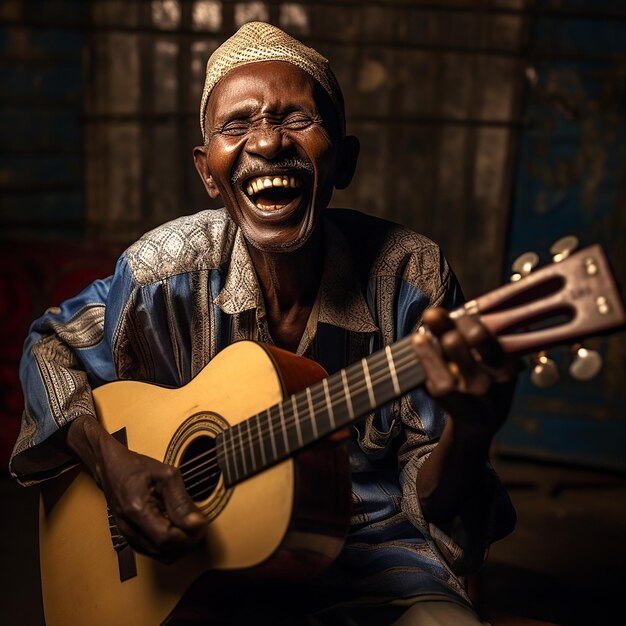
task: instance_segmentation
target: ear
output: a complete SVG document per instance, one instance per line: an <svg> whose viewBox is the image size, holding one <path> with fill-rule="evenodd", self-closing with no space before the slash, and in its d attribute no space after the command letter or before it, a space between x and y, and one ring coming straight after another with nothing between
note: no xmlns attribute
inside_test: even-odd
<svg viewBox="0 0 626 626"><path fill-rule="evenodd" d="M208 168L208 157L207 153L208 149L206 146L199 146L194 148L193 155L195 166L210 198L214 199L221 195Z"/></svg>
<svg viewBox="0 0 626 626"><path fill-rule="evenodd" d="M335 188L340 189L346 188L350 183L354 175L360 150L360 143L357 137L353 136L345 136L339 148L339 153L337 173L335 179Z"/></svg>

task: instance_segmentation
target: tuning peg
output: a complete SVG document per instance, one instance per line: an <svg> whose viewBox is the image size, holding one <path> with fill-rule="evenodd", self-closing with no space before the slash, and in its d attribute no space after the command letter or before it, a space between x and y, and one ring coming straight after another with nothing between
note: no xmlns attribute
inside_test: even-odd
<svg viewBox="0 0 626 626"><path fill-rule="evenodd" d="M568 257L579 245L579 239L571 234L570 236L566 236L556 241L550 248L550 253L551 253L553 262L557 263Z"/></svg>
<svg viewBox="0 0 626 626"><path fill-rule="evenodd" d="M603 364L602 357L597 351L585 348L577 343L572 349L574 356L569 368L570 375L575 379L581 381L587 381L595 377L599 372Z"/></svg>
<svg viewBox="0 0 626 626"><path fill-rule="evenodd" d="M535 364L530 376L532 384L540 388L547 388L552 386L558 381L559 377L558 369L554 361L548 357L546 353L542 351L535 356Z"/></svg>
<svg viewBox="0 0 626 626"><path fill-rule="evenodd" d="M515 282L527 275L536 267L539 261L539 256L534 252L530 251L524 253L516 258L512 264L511 268L514 273L511 276L511 282Z"/></svg>

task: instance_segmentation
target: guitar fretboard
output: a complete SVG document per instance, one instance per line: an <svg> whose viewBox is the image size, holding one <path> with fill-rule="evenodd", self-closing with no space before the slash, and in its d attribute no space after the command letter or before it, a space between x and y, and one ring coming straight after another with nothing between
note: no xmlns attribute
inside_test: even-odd
<svg viewBox="0 0 626 626"><path fill-rule="evenodd" d="M412 390L424 381L424 374L410 344L412 338L408 337L373 354L302 391L295 394L221 433L216 442L218 461L227 487L232 486L282 460L308 445L360 418L377 408Z"/></svg>

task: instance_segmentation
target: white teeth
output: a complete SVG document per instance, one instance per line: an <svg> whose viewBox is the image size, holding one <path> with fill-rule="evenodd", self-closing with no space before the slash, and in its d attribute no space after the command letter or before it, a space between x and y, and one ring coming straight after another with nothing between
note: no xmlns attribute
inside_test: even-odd
<svg viewBox="0 0 626 626"><path fill-rule="evenodd" d="M282 175L284 176L277 176L272 178L268 177L259 177L251 181L249 181L246 190L249 196L251 196L265 189L276 187L280 187L296 189L301 187L302 183L299 177Z"/></svg>

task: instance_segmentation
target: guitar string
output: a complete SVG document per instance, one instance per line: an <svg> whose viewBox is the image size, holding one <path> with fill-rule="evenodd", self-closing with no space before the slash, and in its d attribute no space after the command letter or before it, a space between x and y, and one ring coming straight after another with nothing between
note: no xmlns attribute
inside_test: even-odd
<svg viewBox="0 0 626 626"><path fill-rule="evenodd" d="M188 481L194 478L198 479L193 483L185 487L191 489L219 475L221 471L210 473L213 469L219 465L219 459L216 460L216 456L221 452L214 449L197 456L196 460L201 457L208 456L209 458L186 472L182 472L184 480ZM249 437L249 442L254 445L260 440L267 440L266 434L262 431L260 436ZM294 414L288 417L295 419L287 421L285 430L290 430L299 419ZM397 366L401 369L407 365L407 359L403 359L401 354L397 362ZM411 351L412 358L408 361L415 361L415 357L413 356ZM331 406L337 406L337 404L331 402ZM309 416L311 422L314 416ZM195 460L186 463L187 465ZM329 403L325 403L326 408ZM245 453L241 448L238 449ZM364 388L361 386L360 391ZM204 475L209 472L208 476ZM378 382L379 378L374 383ZM261 431L260 427L258 430Z"/></svg>
<svg viewBox="0 0 626 626"><path fill-rule="evenodd" d="M385 373L389 367L385 367L377 371L374 369L370 371L370 379L372 386L388 377ZM397 369L400 369L404 367L412 360L416 360L411 349L411 353L397 355L401 358L394 360ZM292 426L298 422L302 422L302 418L296 417L295 412L293 412L285 419L285 426L284 430L290 430ZM195 462L204 456L216 454L215 450L211 449L178 466L179 470ZM248 438L248 443L255 444L261 440L267 440L267 434L264 427L262 433ZM317 403L322 398L316 397L310 404L317 405L313 410L328 407L328 403L325 399L326 395L322 390L323 403ZM359 381L359 385L354 387L351 391L353 393L360 393L367 388L367 381L364 387ZM303 392L298 392L298 394L293 394L287 398L280 402L287 406L291 405L291 398ZM268 409L241 422L238 425L245 423L245 421L251 420L269 411L272 407L268 407ZM194 470L199 468L201 465L197 465L186 472L182 472L184 476L190 476ZM343 389L343 383L337 379L335 387ZM333 394L338 390L333 388L329 387L329 395ZM331 401L331 407L336 407L339 405L335 402ZM308 417L310 421L314 420L312 415ZM405 356L410 356L413 358L407 360ZM337 400L340 404L344 401L341 400ZM387 363L386 358L384 363ZM269 428L267 432L271 431ZM261 431L258 427L257 430ZM372 377L372 372L374 373Z"/></svg>
<svg viewBox="0 0 626 626"><path fill-rule="evenodd" d="M209 458L186 471L182 471L183 478L189 480L197 477L214 468L219 464L216 458L220 451L213 448L182 464L179 469L195 463L205 457ZM394 359L396 369L400 372L409 364L417 360L411 348L408 354L406 350L395 355L399 358ZM267 433L271 431L271 426L267 428L258 426L259 434L248 438L248 444L254 445L261 441L268 441ZM384 372L388 370L388 366L369 373L372 386L388 377ZM301 420L294 411L286 418L284 430L289 431ZM316 408L328 408L329 404L325 400L326 394L322 391L324 402L319 404L320 397L311 398L311 404ZM360 383L350 391L358 394L367 388L367 381L364 385ZM345 399L334 402L331 400L330 407L335 408L344 403ZM312 422L314 415L309 412L306 416ZM186 488L191 489L200 483L196 482ZM290 405L290 397L282 401ZM343 384L339 382L335 387L342 388ZM257 418L262 414L258 414L247 419ZM336 389L332 389L332 393L336 393ZM204 476L201 481L208 480ZM331 390L329 387L329 396Z"/></svg>
<svg viewBox="0 0 626 626"><path fill-rule="evenodd" d="M187 476L184 478L185 486L189 493L194 498L200 498L205 493L209 493L213 492L219 480L219 476L223 473L220 469L215 469L217 464L214 462L205 462L204 465L208 464L209 466L204 468L200 471L194 472L192 476ZM272 461L279 461L278 456Z"/></svg>
<svg viewBox="0 0 626 626"><path fill-rule="evenodd" d="M181 472L184 478L192 478L197 475L197 470L214 461L219 452L214 448L203 453L179 466L178 470L191 464L204 457L211 457L207 460L197 465L185 472ZM412 350L407 354L400 354L398 359L394 360L397 369L403 368L412 361L416 360ZM248 438L248 443L254 445L260 441L267 441L267 434L264 429L256 428L261 433ZM285 426L283 430L288 431L297 423L303 421L293 412L288 417L285 422ZM380 376L380 371L370 377L371 383L376 384L388 376ZM365 386L359 385L352 390L353 393L359 393L368 387L366 382ZM340 399L338 403L331 401L331 407L336 407L344 402ZM287 406L291 405L291 396L282 401L287 404ZM329 407L325 400L323 404L318 404L317 408ZM307 415L310 421L314 419L314 415ZM212 469L218 463L213 463L210 467L205 469ZM316 398L315 402L312 400L311 404L316 404L319 398ZM249 418L250 420L262 414L258 414ZM322 393L325 399L325 392ZM268 409L262 413L267 413ZM331 391L329 387L329 396ZM333 389L333 393L337 390Z"/></svg>

